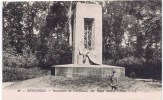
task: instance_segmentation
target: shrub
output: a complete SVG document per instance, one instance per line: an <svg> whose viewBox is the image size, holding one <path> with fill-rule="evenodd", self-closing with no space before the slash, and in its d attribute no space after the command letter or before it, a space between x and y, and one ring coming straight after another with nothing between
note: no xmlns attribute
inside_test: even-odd
<svg viewBox="0 0 163 100"><path fill-rule="evenodd" d="M42 68L42 66L46 66L46 68L47 68L52 65L63 64L68 64L72 63L72 47L67 44L69 43L64 43L60 44L54 43L53 45L49 46L47 51L45 52L42 50L41 49L38 53L37 51L37 57L39 60L39 64Z"/></svg>
<svg viewBox="0 0 163 100"><path fill-rule="evenodd" d="M135 74L134 76L141 78L152 78L161 80L161 60L157 60L155 59L146 61L144 58L130 57L125 58L121 59L116 62L116 65L120 66L125 67L125 72L127 76L132 76L133 72Z"/></svg>
<svg viewBox="0 0 163 100"><path fill-rule="evenodd" d="M10 67L23 67L28 68L35 67L39 64L38 63L36 56L34 54L28 55L21 55L16 53L6 52L8 51L3 51L3 66Z"/></svg>
<svg viewBox="0 0 163 100"><path fill-rule="evenodd" d="M23 62L21 66L23 67L24 66L26 68L37 67L38 65L38 61L35 55L34 54L27 56L25 56L21 57L23 58L21 62Z"/></svg>
<svg viewBox="0 0 163 100"><path fill-rule="evenodd" d="M116 65L120 66L125 67L125 74L128 76L133 76L130 74L134 73L135 74L134 77L141 77L145 78L145 72L146 74L145 69L145 65L144 67L145 63L145 59L143 58L139 58L131 56L131 57L124 58L117 61L116 64Z"/></svg>
<svg viewBox="0 0 163 100"><path fill-rule="evenodd" d="M32 68L28 69L24 68L15 68L7 67L3 67L3 82L12 81L19 81L33 78L40 77L51 73L48 72L48 70L42 70L39 68Z"/></svg>
<svg viewBox="0 0 163 100"><path fill-rule="evenodd" d="M145 73L152 78L158 79L161 80L162 78L162 60L160 59L151 59L147 61L145 67L146 65L146 70L150 73Z"/></svg>
<svg viewBox="0 0 163 100"><path fill-rule="evenodd" d="M142 67L144 65L145 61L145 59L143 58L139 58L131 56L131 57L124 58L117 61L116 64L117 65L125 67L138 67L136 66Z"/></svg>
<svg viewBox="0 0 163 100"><path fill-rule="evenodd" d="M110 65L115 65L114 60L115 59L111 59L103 61L103 64Z"/></svg>

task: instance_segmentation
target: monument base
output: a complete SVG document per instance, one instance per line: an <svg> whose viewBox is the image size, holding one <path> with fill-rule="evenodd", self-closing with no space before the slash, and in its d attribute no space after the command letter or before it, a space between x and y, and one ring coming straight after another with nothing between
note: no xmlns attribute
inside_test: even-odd
<svg viewBox="0 0 163 100"><path fill-rule="evenodd" d="M125 69L126 68L122 67L107 65L84 65L80 64L82 65L72 64L67 64L65 65L56 65L52 66L51 74L57 76L63 76L72 78L75 77L90 77L94 76L101 77L105 77L111 75L113 71L116 71L117 77L125 77Z"/></svg>

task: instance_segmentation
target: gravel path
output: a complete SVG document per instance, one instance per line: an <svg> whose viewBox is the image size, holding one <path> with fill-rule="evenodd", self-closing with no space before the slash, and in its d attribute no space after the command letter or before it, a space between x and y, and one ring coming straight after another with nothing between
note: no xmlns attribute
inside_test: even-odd
<svg viewBox="0 0 163 100"><path fill-rule="evenodd" d="M3 88L7 87L15 83L16 82L4 82L2 85Z"/></svg>

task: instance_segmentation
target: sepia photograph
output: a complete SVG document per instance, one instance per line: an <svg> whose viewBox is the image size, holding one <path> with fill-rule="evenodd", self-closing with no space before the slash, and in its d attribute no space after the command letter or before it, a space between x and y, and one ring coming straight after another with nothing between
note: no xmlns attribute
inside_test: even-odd
<svg viewBox="0 0 163 100"><path fill-rule="evenodd" d="M162 92L162 0L150 0L142 1L130 0L110 1L104 0L106 1L2 1L2 44L3 48L2 53L2 58L3 62L2 69L2 91L14 91L17 93L38 93L42 92L51 93L69 93L73 92L84 93L89 93L93 92L100 93L119 93L123 92L136 93L140 92L145 93Z"/></svg>

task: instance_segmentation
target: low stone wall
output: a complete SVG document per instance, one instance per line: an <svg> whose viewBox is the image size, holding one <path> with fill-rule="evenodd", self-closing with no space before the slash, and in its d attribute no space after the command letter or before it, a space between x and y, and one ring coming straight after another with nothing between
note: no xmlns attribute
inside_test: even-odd
<svg viewBox="0 0 163 100"><path fill-rule="evenodd" d="M72 78L75 77L92 77L90 76L105 77L111 75L113 71L116 71L117 75L117 77L125 77L125 68L123 67L114 66L106 65L76 65L71 64L67 65L58 65L52 66L52 70L51 71L53 75L58 76L63 76Z"/></svg>

